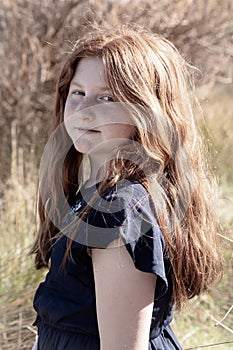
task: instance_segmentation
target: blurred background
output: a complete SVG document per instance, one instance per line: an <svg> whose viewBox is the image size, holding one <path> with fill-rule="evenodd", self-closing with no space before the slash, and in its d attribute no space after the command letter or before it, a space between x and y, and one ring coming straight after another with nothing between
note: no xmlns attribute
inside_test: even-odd
<svg viewBox="0 0 233 350"><path fill-rule="evenodd" d="M216 206L220 223L220 238L222 253L224 257L224 276L221 283L202 296L191 300L183 311L174 315L173 327L184 349L233 349L233 284L232 280L233 212L233 179L232 175L233 147L233 16L233 2L228 0L159 0L123 0L119 1L101 0L0 0L0 61L1 73L0 94L1 98L0 113L0 350L31 349L36 330L32 325L35 316L32 306L32 298L38 284L44 277L46 271L35 271L32 258L27 255L37 229L36 210L36 194L38 183L38 168L52 118L56 80L60 70L61 64L77 38L92 25L123 24L135 24L147 27L156 32L162 34L176 45L186 59L198 68L199 72L196 76L196 94L200 101L203 111L196 116L197 123L204 136L205 142L209 151L212 169L216 175L219 187L219 200Z"/></svg>

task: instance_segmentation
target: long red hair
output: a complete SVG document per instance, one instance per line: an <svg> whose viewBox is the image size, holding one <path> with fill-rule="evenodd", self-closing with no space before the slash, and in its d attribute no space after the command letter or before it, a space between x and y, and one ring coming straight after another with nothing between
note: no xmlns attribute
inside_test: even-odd
<svg viewBox="0 0 233 350"><path fill-rule="evenodd" d="M171 43L162 37L142 30L138 31L127 29L117 29L109 31L99 31L76 42L74 48L64 65L57 83L54 129L60 128L58 146L54 137L54 151L48 163L47 174L39 187L45 192L46 200L40 196L39 204L40 228L32 250L36 255L35 260L37 269L48 265L52 246L59 230L59 224L51 220L51 216L48 211L53 211L58 219L63 216L60 203L62 194L70 205L74 203L75 194L80 186L78 179L82 155L75 150L63 126L64 108L70 84L79 61L83 57L101 57L104 65L106 80L116 100L136 106L132 113L136 127L135 139L142 146L143 152L135 153L143 164L143 168L148 170L146 175L130 162L124 162L124 151L112 162L107 175L101 186L102 191L116 183L123 177L137 178L147 188L153 199L157 219L166 241L173 269L173 298L179 308L183 300L185 300L199 294L220 277L222 268L217 236L215 215L213 208L214 181L209 171L201 139L196 130L189 93L191 85L190 67ZM66 155L61 155L60 145L69 149ZM63 169L59 179L57 169ZM113 173L110 183L108 175ZM47 194L45 188L50 190Z"/></svg>

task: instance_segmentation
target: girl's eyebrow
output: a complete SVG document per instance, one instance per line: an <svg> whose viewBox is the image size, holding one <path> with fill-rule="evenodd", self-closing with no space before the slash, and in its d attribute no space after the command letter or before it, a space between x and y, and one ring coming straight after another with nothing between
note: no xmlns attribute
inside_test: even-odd
<svg viewBox="0 0 233 350"><path fill-rule="evenodd" d="M98 89L102 91L110 91L110 88L107 86L97 86ZM74 85L79 87L79 88L83 89L83 86L77 82L73 81L69 84L72 85Z"/></svg>
<svg viewBox="0 0 233 350"><path fill-rule="evenodd" d="M82 87L81 84L77 83L79 82L72 81L71 80L70 85L75 85L81 87Z"/></svg>

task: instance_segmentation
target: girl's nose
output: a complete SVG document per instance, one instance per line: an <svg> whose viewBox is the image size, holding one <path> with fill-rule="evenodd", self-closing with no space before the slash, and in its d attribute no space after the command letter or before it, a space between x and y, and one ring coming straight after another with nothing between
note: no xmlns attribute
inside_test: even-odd
<svg viewBox="0 0 233 350"><path fill-rule="evenodd" d="M92 121L94 120L96 116L95 115L95 106L94 102L89 99L87 99L81 103L77 109L77 111L79 115L82 120Z"/></svg>

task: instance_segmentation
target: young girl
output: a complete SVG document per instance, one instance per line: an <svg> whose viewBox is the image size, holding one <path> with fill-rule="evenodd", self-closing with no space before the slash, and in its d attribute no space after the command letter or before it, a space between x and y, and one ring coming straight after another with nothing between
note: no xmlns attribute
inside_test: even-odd
<svg viewBox="0 0 233 350"><path fill-rule="evenodd" d="M35 255L36 268L49 267L49 271L44 282L39 285L34 300L34 307L37 313L35 324L38 328L37 350L117 350L122 349L139 350L152 349L169 350L182 349L170 327L174 303L179 310L184 301L206 290L221 275L221 267L214 216L212 208L211 178L206 169L200 139L196 133L188 90L188 66L172 44L161 36L143 31L123 28L96 32L78 41L63 67L58 81L54 125L54 131L49 140L42 158L40 180L40 198L39 203L40 229L32 250Z"/></svg>

